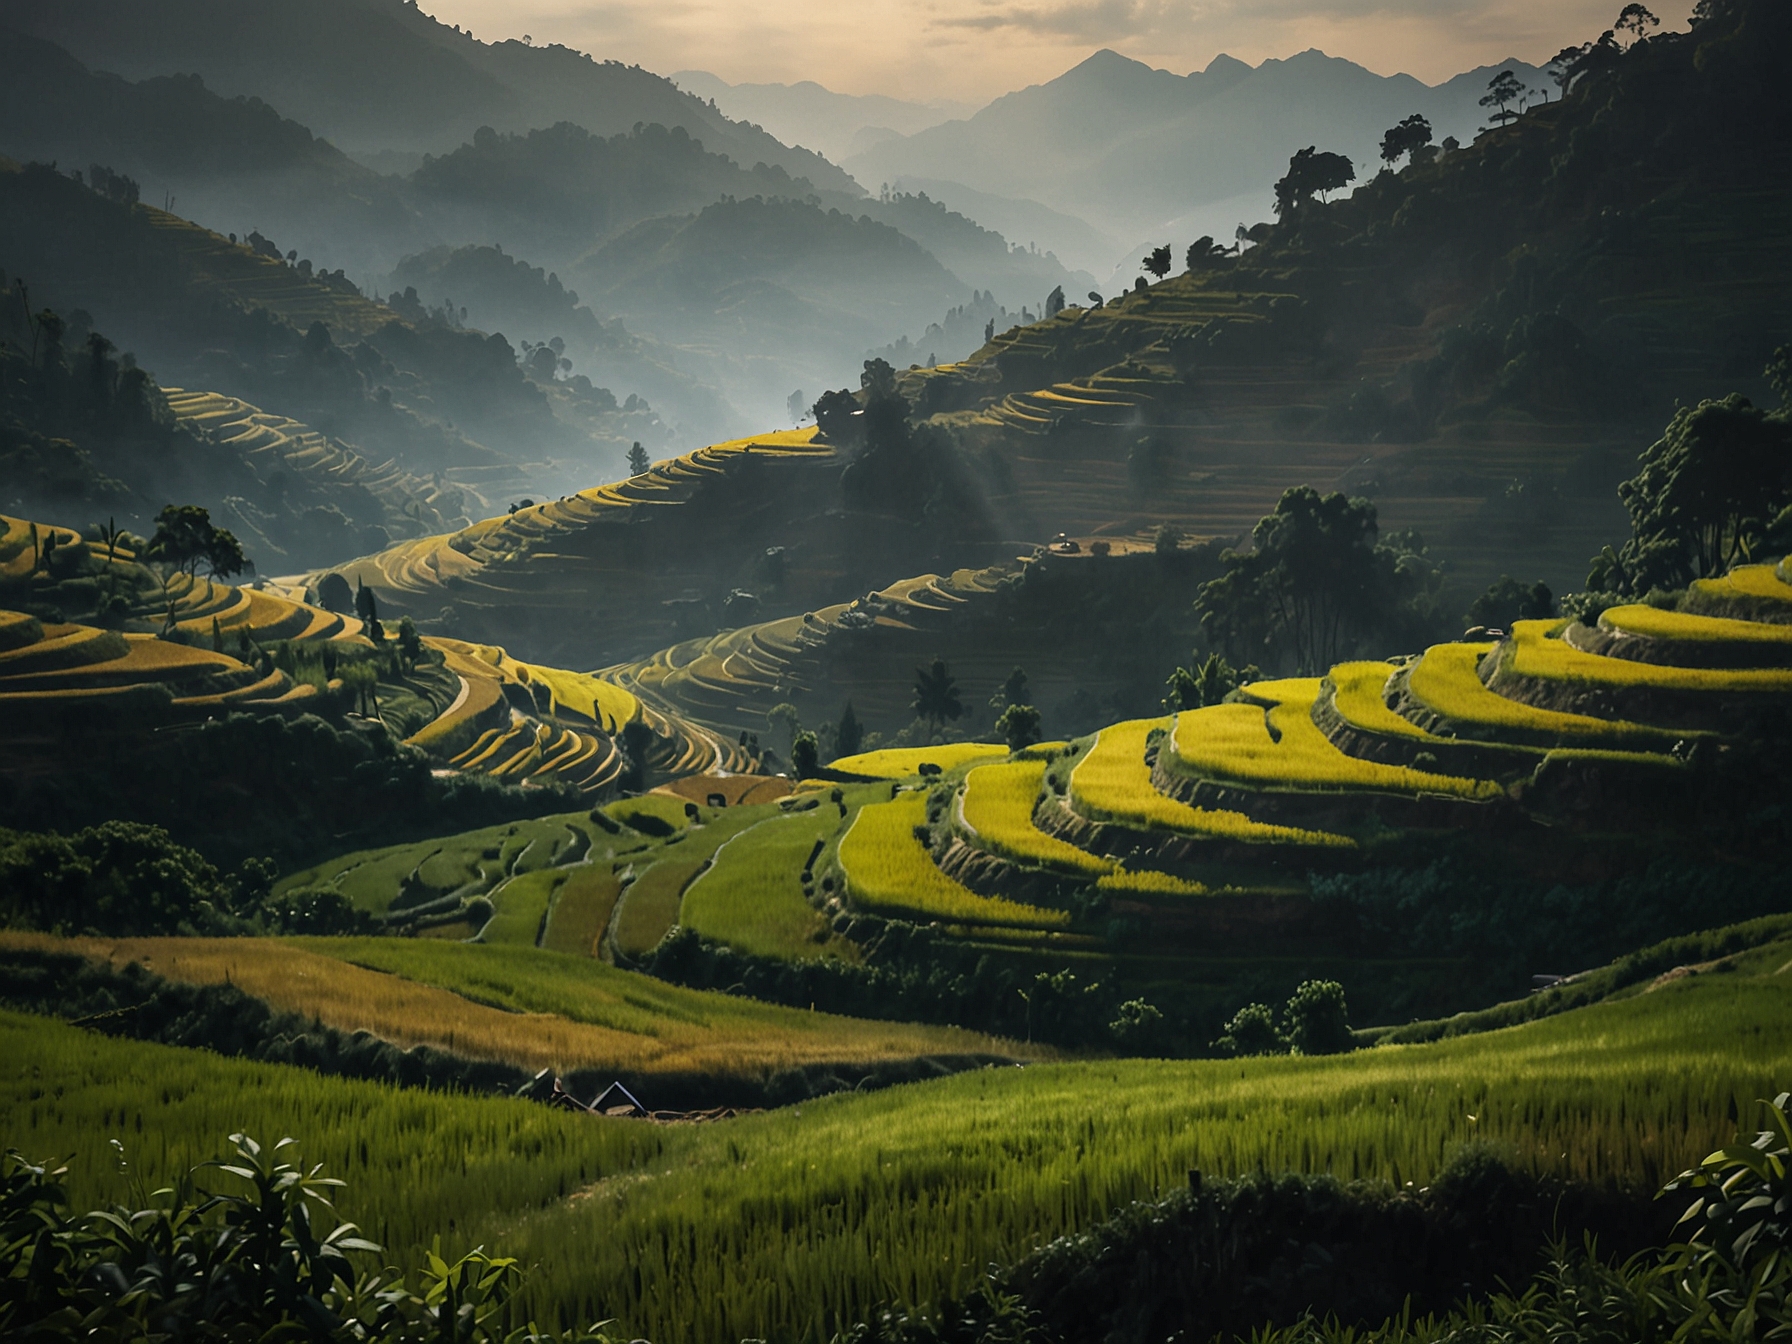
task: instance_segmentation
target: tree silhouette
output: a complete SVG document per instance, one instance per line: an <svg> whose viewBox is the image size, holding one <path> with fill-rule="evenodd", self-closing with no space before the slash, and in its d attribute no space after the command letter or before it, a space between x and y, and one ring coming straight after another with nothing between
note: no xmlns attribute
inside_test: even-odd
<svg viewBox="0 0 1792 1344"><path fill-rule="evenodd" d="M1186 269L1191 272L1208 268L1219 258L1225 255L1227 250L1216 243L1211 235L1203 235L1190 245L1186 253Z"/></svg>
<svg viewBox="0 0 1792 1344"><path fill-rule="evenodd" d="M1292 156L1287 174L1275 184L1275 213L1284 217L1310 202L1314 195L1342 188L1355 180L1355 170L1350 158L1337 153L1317 151L1316 147L1310 146Z"/></svg>
<svg viewBox="0 0 1792 1344"><path fill-rule="evenodd" d="M791 777L798 780L814 777L819 765L819 742L814 732L803 731L795 737L791 746Z"/></svg>
<svg viewBox="0 0 1792 1344"><path fill-rule="evenodd" d="M1498 111L1489 119L1504 125L1517 117L1518 112L1509 108L1507 104L1516 103L1527 90L1510 68L1501 71L1490 80L1487 94L1479 99L1479 105L1486 107L1497 107Z"/></svg>
<svg viewBox="0 0 1792 1344"><path fill-rule="evenodd" d="M1661 26L1659 18L1643 5L1633 0L1624 6L1613 27L1613 32L1630 34L1632 43L1643 41L1648 37L1650 29Z"/></svg>
<svg viewBox="0 0 1792 1344"><path fill-rule="evenodd" d="M1416 156L1418 151L1431 144L1433 136L1432 126L1423 115L1416 113L1407 117L1384 133L1380 148L1380 158L1391 166L1404 155Z"/></svg>
<svg viewBox="0 0 1792 1344"><path fill-rule="evenodd" d="M1166 244L1153 249L1140 263L1145 270L1159 279L1166 277L1172 267L1172 249Z"/></svg>
<svg viewBox="0 0 1792 1344"><path fill-rule="evenodd" d="M1364 631L1386 616L1386 582L1376 544L1378 529L1375 506L1367 500L1352 500L1339 493L1322 496L1309 485L1287 489L1273 513L1261 519L1252 531L1252 551L1227 550L1222 556L1225 572L1199 589L1194 607L1213 641L1234 648L1285 645L1300 670L1318 672L1340 660Z"/></svg>
<svg viewBox="0 0 1792 1344"><path fill-rule="evenodd" d="M191 583L196 581L199 568L204 565L213 578L226 578L242 573L248 564L241 546L232 533L211 525L208 509L194 505L178 506L168 505L158 513L156 530L144 552L144 557L160 572L168 626L172 627L175 613L171 587L175 574L185 574Z"/></svg>
<svg viewBox="0 0 1792 1344"><path fill-rule="evenodd" d="M639 441L634 441L627 455L627 463L631 476L639 476L648 471L651 464L648 453Z"/></svg>
<svg viewBox="0 0 1792 1344"><path fill-rule="evenodd" d="M999 711L1010 705L1028 703L1030 696L1027 675L1021 667L1016 666L1007 677L990 701L990 707Z"/></svg>
<svg viewBox="0 0 1792 1344"><path fill-rule="evenodd" d="M1054 317L1066 307L1066 301L1063 289L1060 284L1048 295L1044 305L1044 315L1047 319Z"/></svg>
<svg viewBox="0 0 1792 1344"><path fill-rule="evenodd" d="M845 706L835 733L835 746L838 755L843 757L858 754L863 741L863 730L852 704L849 700Z"/></svg>
<svg viewBox="0 0 1792 1344"><path fill-rule="evenodd" d="M958 720L963 715L963 708L956 685L956 680L950 675L946 662L936 656L927 668L917 667L912 709L918 717L928 722L931 730L929 740L945 723Z"/></svg>

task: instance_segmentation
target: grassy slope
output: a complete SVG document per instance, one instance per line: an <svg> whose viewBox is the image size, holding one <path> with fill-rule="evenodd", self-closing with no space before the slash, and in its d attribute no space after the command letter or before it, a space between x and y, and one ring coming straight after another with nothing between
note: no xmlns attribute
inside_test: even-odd
<svg viewBox="0 0 1792 1344"><path fill-rule="evenodd" d="M1089 1225L1129 1199L1173 1189L1191 1166L1215 1174L1265 1167L1424 1182L1464 1140L1491 1140L1528 1167L1644 1188L1728 1136L1730 1107L1780 1087L1792 1066L1792 998L1773 974L1685 978L1634 998L1487 1035L1332 1059L1068 1064L981 1072L864 1096L842 1096L712 1126L670 1130L568 1119L525 1104L407 1093L95 1037L43 1021L0 1015L0 1051L12 1064L0 1081L7 1142L34 1153L74 1153L79 1197L112 1192L107 1139L123 1137L137 1177L150 1184L217 1150L228 1128L302 1134L308 1157L351 1179L342 1207L410 1259L435 1227L454 1245L494 1244L532 1264L534 1305L542 1319L615 1316L626 1329L657 1339L821 1338L883 1300L923 1303L972 1288L988 1262L1009 1260L1061 1231Z"/></svg>
<svg viewBox="0 0 1792 1344"><path fill-rule="evenodd" d="M464 945L427 939L207 939L57 940L29 934L0 934L0 943L73 949L118 966L134 960L170 979L203 984L229 983L277 1008L297 1012L348 1033L363 1030L405 1047L419 1044L535 1069L605 1068L638 1075L669 1074L765 1079L779 1072L820 1063L859 1065L937 1055L995 1054L1011 1058L1041 1058L1044 1051L957 1029L865 1021L774 1006L743 998L671 986L638 974L530 948Z"/></svg>

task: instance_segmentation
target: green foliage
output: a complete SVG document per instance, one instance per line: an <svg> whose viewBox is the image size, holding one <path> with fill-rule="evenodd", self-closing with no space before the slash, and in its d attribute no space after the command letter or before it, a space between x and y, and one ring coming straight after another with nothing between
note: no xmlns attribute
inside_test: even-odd
<svg viewBox="0 0 1792 1344"><path fill-rule="evenodd" d="M1761 1102L1762 1128L1752 1136L1744 1134L1665 1186L1663 1193L1678 1191L1700 1192L1681 1218L1681 1224L1694 1224L1689 1246L1696 1261L1734 1271L1748 1271L1764 1266L1769 1273L1781 1267L1781 1279L1792 1279L1776 1261L1783 1261L1792 1247L1792 1132L1787 1110L1792 1094L1782 1092L1772 1102ZM1777 1305L1785 1310L1787 1283Z"/></svg>
<svg viewBox="0 0 1792 1344"><path fill-rule="evenodd" d="M818 738L814 732L802 731L796 734L791 745L791 764L793 777L798 779L813 778L820 765L820 750Z"/></svg>
<svg viewBox="0 0 1792 1344"><path fill-rule="evenodd" d="M935 733L947 722L955 722L963 715L963 707L955 681L943 659L936 656L926 668L917 667L911 708L918 717L927 721Z"/></svg>
<svg viewBox="0 0 1792 1344"><path fill-rule="evenodd" d="M1007 744L1011 751L1019 751L1038 742L1041 734L1041 714L1035 707L1026 704L1010 703L1001 713L994 726L994 730Z"/></svg>
<svg viewBox="0 0 1792 1344"><path fill-rule="evenodd" d="M1277 1023L1273 1009L1261 1003L1251 1003L1238 1010L1227 1024L1222 1034L1213 1044L1214 1050L1222 1055L1244 1057L1286 1054L1289 1043Z"/></svg>
<svg viewBox="0 0 1792 1344"><path fill-rule="evenodd" d="M1722 574L1761 545L1771 524L1792 499L1792 418L1757 408L1738 393L1678 410L1662 436L1641 455L1639 474L1620 485L1619 493L1630 515L1632 537L1618 549L1608 547L1592 562L1587 589L1639 597L1656 587L1679 588L1696 579Z"/></svg>
<svg viewBox="0 0 1792 1344"><path fill-rule="evenodd" d="M633 442L627 456L627 466L631 476L639 476L645 474L651 466L650 456L639 440Z"/></svg>
<svg viewBox="0 0 1792 1344"><path fill-rule="evenodd" d="M1323 497L1309 486L1287 489L1273 511L1254 526L1251 551L1226 550L1220 557L1226 572L1200 587L1194 606L1210 639L1236 660L1263 653L1286 658L1300 671L1317 672L1346 657L1363 639L1382 632L1404 638L1435 621L1441 576L1415 534L1401 532L1379 543L1376 509L1372 502L1335 493Z"/></svg>
<svg viewBox="0 0 1792 1344"><path fill-rule="evenodd" d="M1527 587L1503 573L1469 608L1463 619L1467 625L1507 630L1518 620L1546 619L1556 616L1555 598L1550 589L1540 580Z"/></svg>
<svg viewBox="0 0 1792 1344"><path fill-rule="evenodd" d="M146 1207L116 1206L70 1217L64 1169L30 1162L14 1149L0 1159L0 1329L17 1339L85 1338L133 1344L164 1340L302 1339L361 1344L494 1344L575 1337L504 1328L522 1273L516 1261L472 1250L450 1263L432 1246L412 1286L396 1273L366 1264L381 1248L337 1216L333 1199L345 1183L299 1162L296 1141L288 1137L267 1148L246 1134L235 1133L228 1160L195 1166L176 1186L155 1192ZM216 1172L248 1185L214 1191L199 1185Z"/></svg>
<svg viewBox="0 0 1792 1344"><path fill-rule="evenodd" d="M154 826L113 820L69 835L24 833L0 830L0 922L10 926L61 933L130 936L187 933L235 933L250 927L267 892L267 870L253 859L236 878L226 879L196 851L173 842L166 831ZM268 921L276 924L282 916L269 910Z"/></svg>
<svg viewBox="0 0 1792 1344"><path fill-rule="evenodd" d="M1284 1013L1286 1033L1294 1053L1305 1055L1327 1055L1347 1052L1355 1046L1348 1022L1348 1013L1343 986L1335 981L1308 980L1302 983L1288 1001Z"/></svg>
<svg viewBox="0 0 1792 1344"><path fill-rule="evenodd" d="M864 736L863 729L850 700L846 704L836 730L834 740L835 756L841 758L858 755L862 745Z"/></svg>

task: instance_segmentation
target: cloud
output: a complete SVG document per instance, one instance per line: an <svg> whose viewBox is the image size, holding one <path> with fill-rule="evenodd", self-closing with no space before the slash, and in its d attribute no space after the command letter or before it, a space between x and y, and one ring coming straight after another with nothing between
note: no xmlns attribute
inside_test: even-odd
<svg viewBox="0 0 1792 1344"><path fill-rule="evenodd" d="M1007 27L1038 34L1095 42L1107 42L1143 35L1192 18L1198 6L1166 0L1070 0L1066 3L1044 6L986 3L978 13L941 16L932 20L932 26L990 31Z"/></svg>

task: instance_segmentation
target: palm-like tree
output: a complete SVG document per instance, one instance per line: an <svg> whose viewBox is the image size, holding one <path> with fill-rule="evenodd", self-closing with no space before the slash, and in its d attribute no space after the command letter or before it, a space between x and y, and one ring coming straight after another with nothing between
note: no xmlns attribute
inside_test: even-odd
<svg viewBox="0 0 1792 1344"><path fill-rule="evenodd" d="M916 678L912 708L916 715L930 723L930 739L947 721L955 721L962 716L963 708L956 685L944 661L936 656L928 668L916 667Z"/></svg>

